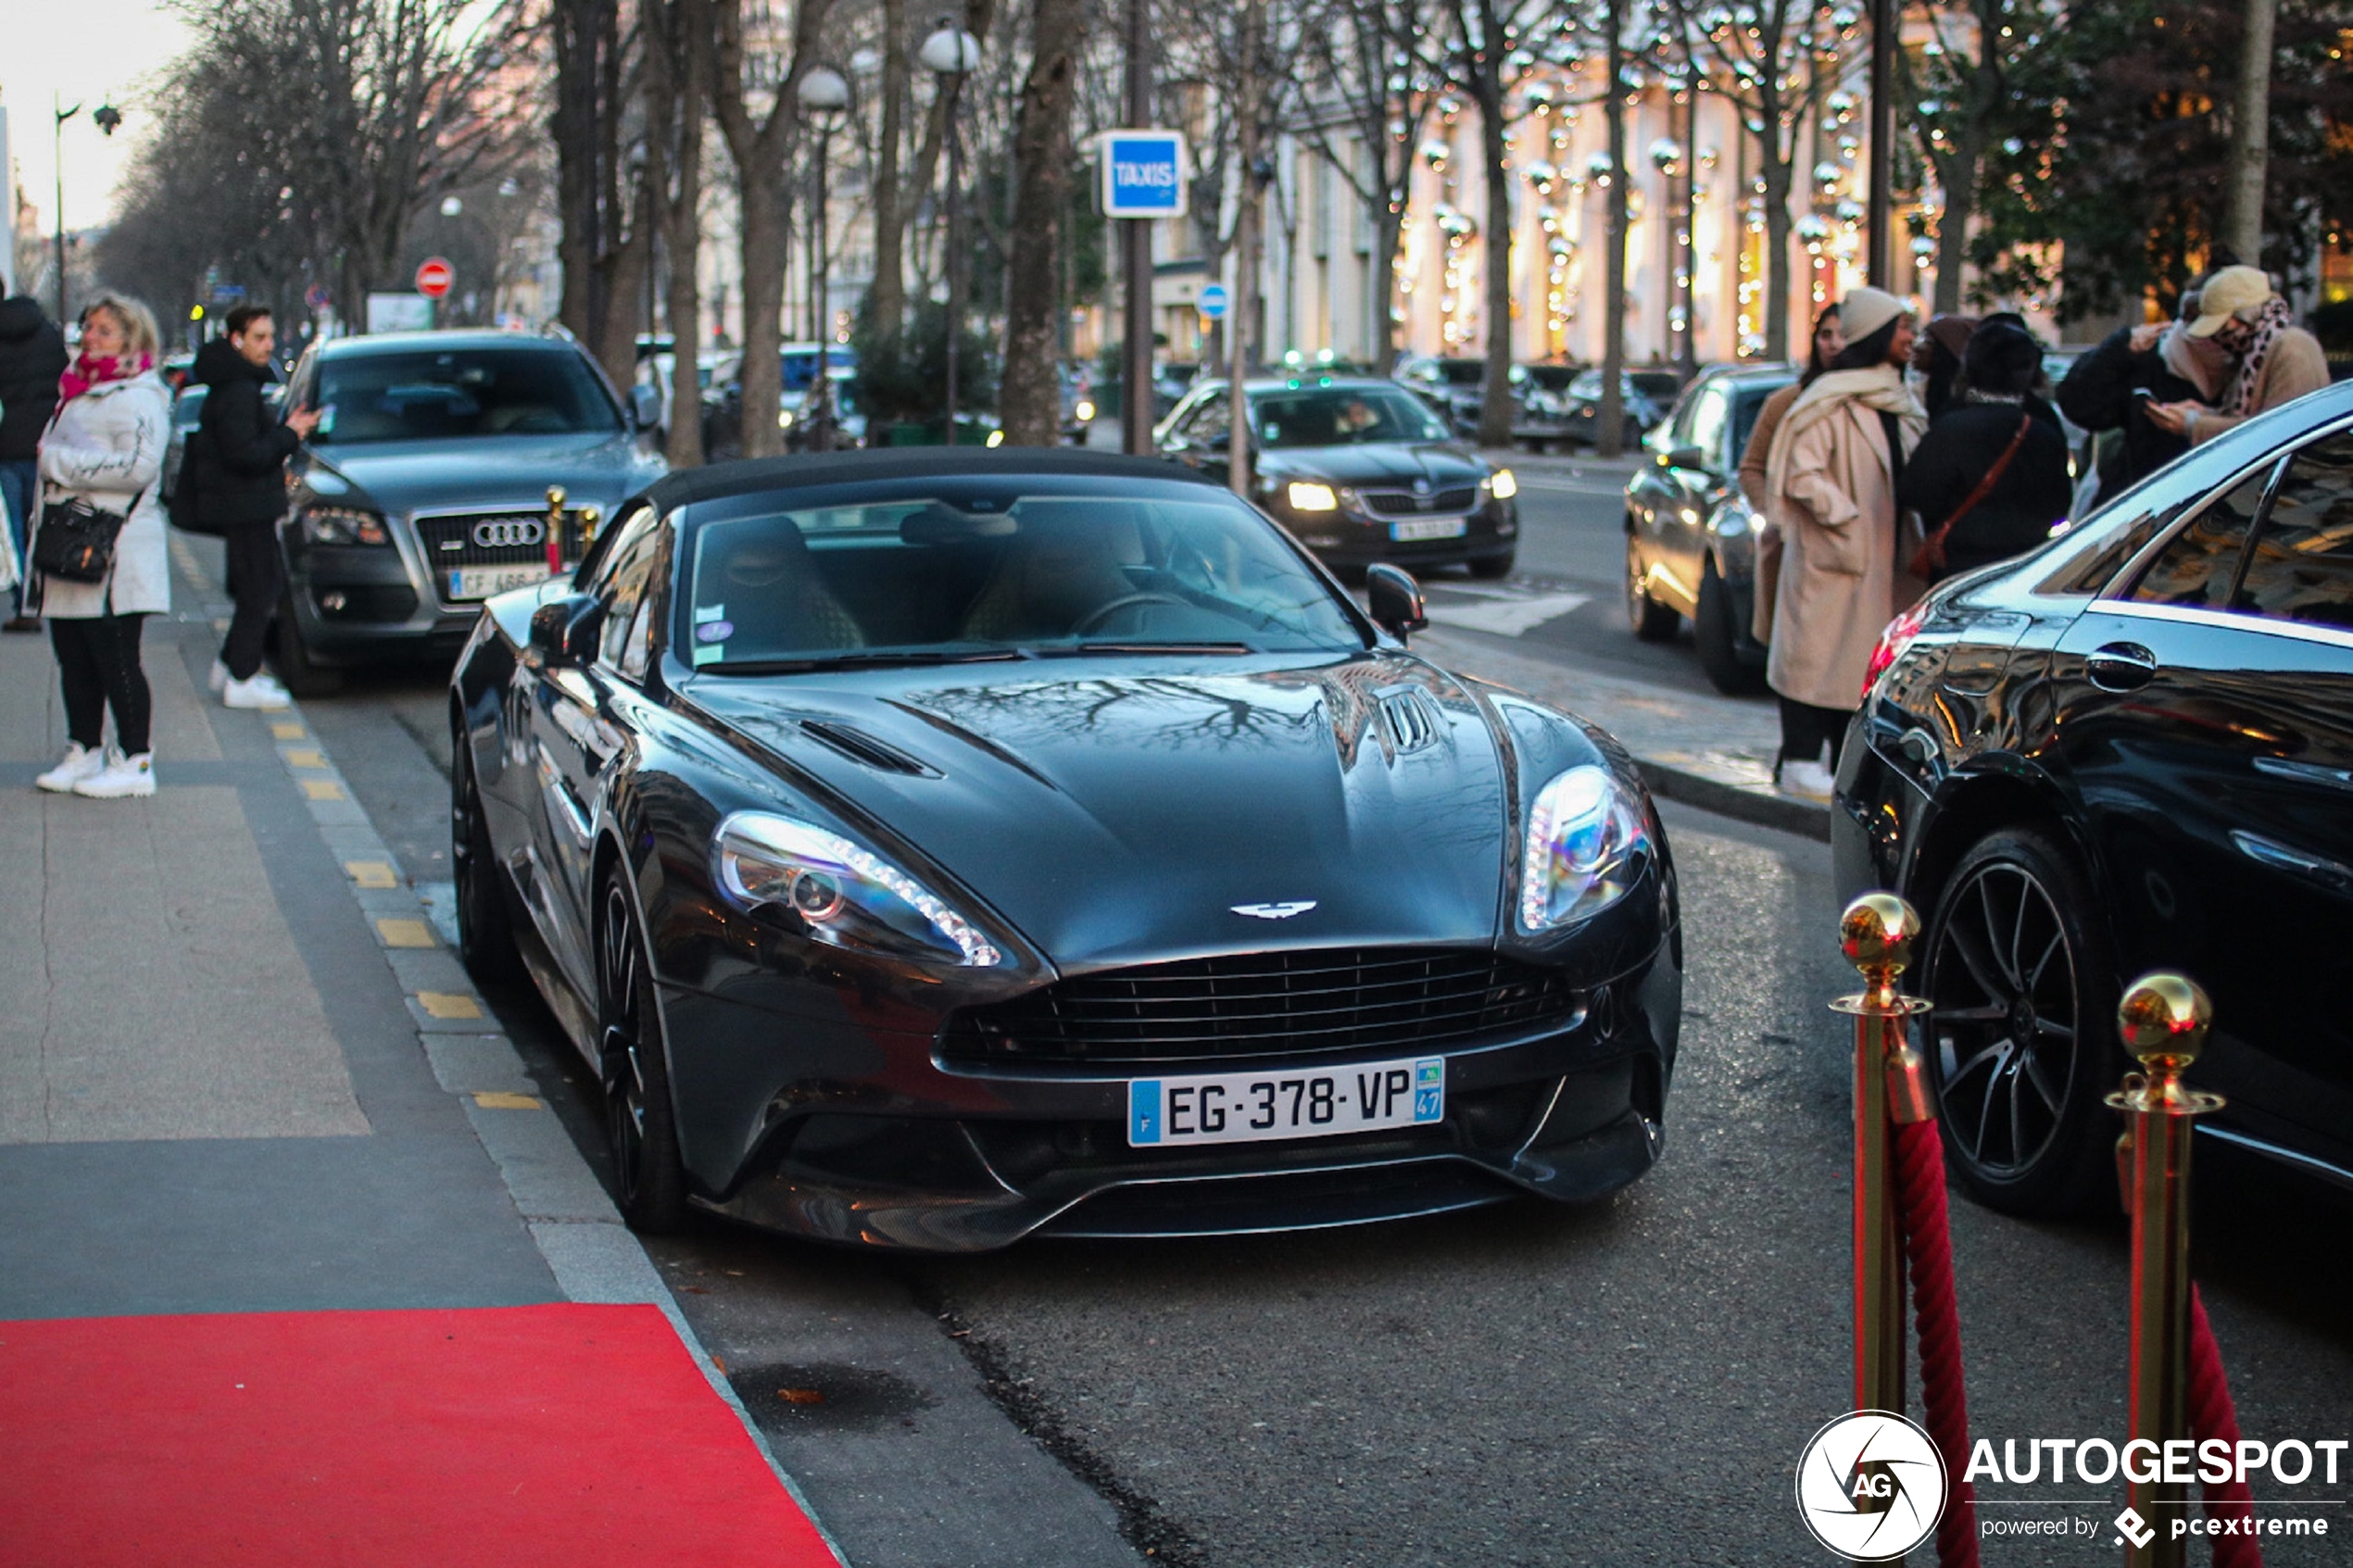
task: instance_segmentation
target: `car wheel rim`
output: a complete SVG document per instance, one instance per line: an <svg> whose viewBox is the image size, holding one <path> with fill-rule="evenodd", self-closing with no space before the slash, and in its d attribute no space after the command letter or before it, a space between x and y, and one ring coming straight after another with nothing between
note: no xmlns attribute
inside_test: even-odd
<svg viewBox="0 0 2353 1568"><path fill-rule="evenodd" d="M451 813L453 875L461 946L471 946L473 934L471 915L477 890L475 884L477 871L473 851L474 812L469 779L461 768L455 776Z"/></svg>
<svg viewBox="0 0 2353 1568"><path fill-rule="evenodd" d="M624 1202L633 1199L639 1186L644 1160L647 1100L639 1017L640 965L633 924L623 895L617 884L608 889L598 959L601 1024L600 1054L607 1105L608 1131L616 1167L616 1176Z"/></svg>
<svg viewBox="0 0 2353 1568"><path fill-rule="evenodd" d="M2077 963L2055 903L2040 881L2018 865L1995 861L1976 869L1953 893L1931 958L1929 990L1945 1136L1981 1173L1994 1180L2014 1179L2035 1168L2058 1136L2077 1073L2080 1054Z"/></svg>

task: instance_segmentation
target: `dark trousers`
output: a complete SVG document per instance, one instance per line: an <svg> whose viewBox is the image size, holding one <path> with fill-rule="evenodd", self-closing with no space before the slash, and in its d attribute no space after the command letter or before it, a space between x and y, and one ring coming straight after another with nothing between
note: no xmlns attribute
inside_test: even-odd
<svg viewBox="0 0 2353 1568"><path fill-rule="evenodd" d="M261 667L266 633L283 590L283 568L273 525L233 525L225 533L226 584L235 606L220 656L233 679L249 680Z"/></svg>
<svg viewBox="0 0 2353 1568"><path fill-rule="evenodd" d="M1853 714L1844 710L1817 707L1779 696L1781 734L1780 761L1822 760L1824 746L1828 746L1828 768L1834 773L1840 759L1843 738Z"/></svg>
<svg viewBox="0 0 2353 1568"><path fill-rule="evenodd" d="M104 714L109 706L113 710L118 746L128 757L150 750L151 695L141 664L140 647L144 613L82 619L49 618L48 624L57 662L70 739L94 751L102 743Z"/></svg>

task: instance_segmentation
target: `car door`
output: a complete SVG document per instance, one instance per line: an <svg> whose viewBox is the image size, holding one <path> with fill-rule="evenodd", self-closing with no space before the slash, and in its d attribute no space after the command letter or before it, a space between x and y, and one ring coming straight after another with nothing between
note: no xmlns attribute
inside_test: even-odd
<svg viewBox="0 0 2353 1568"><path fill-rule="evenodd" d="M1668 460L1663 470L1670 489L1663 503L1657 529L1661 546L1660 566L1686 614L1695 614L1702 568L1706 553L1705 522L1725 480L1719 465L1730 412L1727 388L1716 383L1701 387L1687 402L1683 414L1673 422L1665 437Z"/></svg>
<svg viewBox="0 0 2353 1568"><path fill-rule="evenodd" d="M580 995L594 996L593 885L596 806L603 775L624 747L623 729L614 721L611 690L631 634L643 633L655 595L649 591L667 533L648 508L629 519L588 589L598 604L598 649L588 660L541 668L534 694L529 734L530 757L538 796L535 845L545 891L537 912L547 945Z"/></svg>
<svg viewBox="0 0 2353 1568"><path fill-rule="evenodd" d="M2094 602L2055 648L2056 737L2106 868L2121 966L2130 973L2176 967L2205 985L2217 1005L2215 1044L2200 1078L2240 1101L2242 1114L2314 1125L2353 1126L2353 1039L2345 1031L2344 933L2353 929L2353 434L2339 431L2250 466L2177 526L2124 583Z"/></svg>

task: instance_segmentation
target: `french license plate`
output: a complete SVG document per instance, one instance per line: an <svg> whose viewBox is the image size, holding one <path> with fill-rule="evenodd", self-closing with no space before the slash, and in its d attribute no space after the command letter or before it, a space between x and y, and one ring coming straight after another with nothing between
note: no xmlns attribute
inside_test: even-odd
<svg viewBox="0 0 2353 1568"><path fill-rule="evenodd" d="M530 586L545 581L549 574L544 563L535 562L499 566L454 568L447 572L447 598L451 601L480 600L518 588Z"/></svg>
<svg viewBox="0 0 2353 1568"><path fill-rule="evenodd" d="M1444 1117L1444 1059L1426 1058L1308 1071L1225 1073L1130 1080L1128 1086L1130 1147L1148 1147L1256 1141L1328 1135L1438 1123Z"/></svg>
<svg viewBox="0 0 2353 1568"><path fill-rule="evenodd" d="M1392 541L1408 542L1461 537L1466 533L1466 520L1462 518L1444 518L1401 521L1390 525Z"/></svg>

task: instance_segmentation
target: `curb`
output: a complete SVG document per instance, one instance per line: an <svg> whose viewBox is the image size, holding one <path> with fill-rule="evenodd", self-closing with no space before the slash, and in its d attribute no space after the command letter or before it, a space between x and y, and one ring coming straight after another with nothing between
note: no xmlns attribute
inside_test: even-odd
<svg viewBox="0 0 2353 1568"><path fill-rule="evenodd" d="M1769 796L1637 756L1635 759L1654 795L1718 815L1828 843L1831 839L1831 809L1780 795Z"/></svg>

